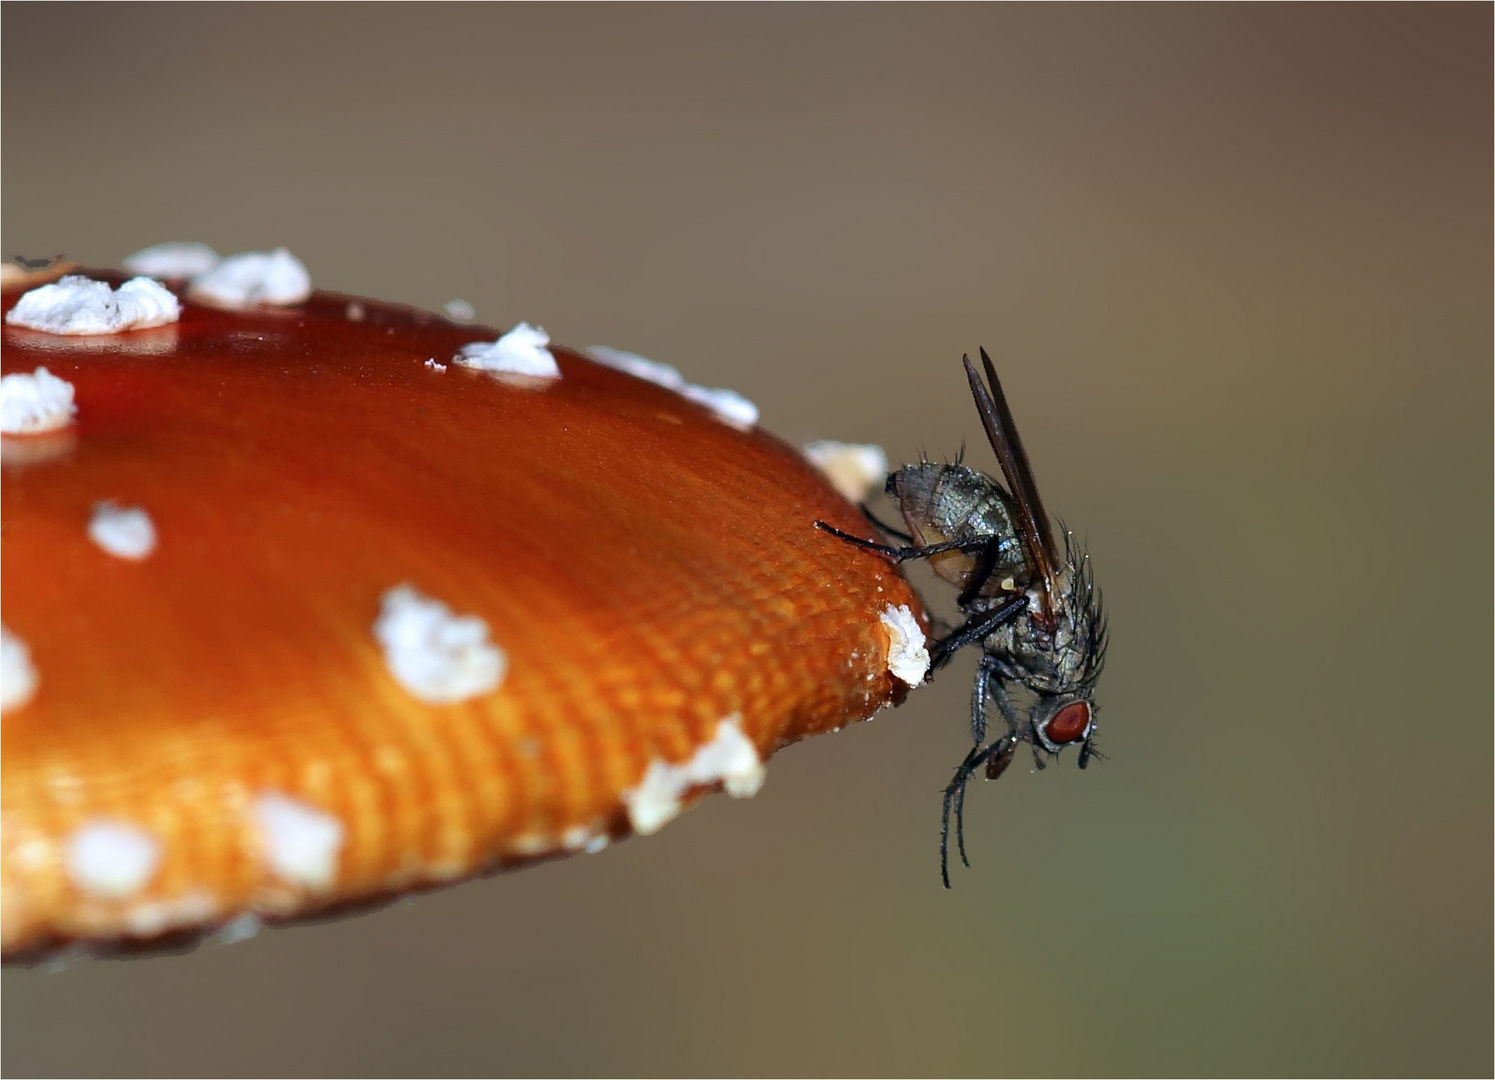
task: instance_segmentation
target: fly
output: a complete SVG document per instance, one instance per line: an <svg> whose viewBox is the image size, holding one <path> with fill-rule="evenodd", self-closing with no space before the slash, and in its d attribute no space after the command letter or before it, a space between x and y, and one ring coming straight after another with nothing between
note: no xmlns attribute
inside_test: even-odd
<svg viewBox="0 0 1495 1080"><path fill-rule="evenodd" d="M909 464L889 475L884 490L896 500L908 533L871 521L905 546L882 545L816 521L817 527L855 545L901 561L925 558L940 577L960 589L956 601L966 621L931 646L932 671L942 667L958 650L975 643L981 650L970 706L973 745L944 791L940 847L942 881L949 889L948 844L952 814L960 859L968 867L963 835L963 804L967 784L980 770L994 780L1010 765L1019 743L1030 743L1039 769L1068 746L1077 746L1080 769L1096 758L1094 686L1102 670L1107 637L1106 622L1087 556L1066 530L1061 554L1035 484L1032 470L992 362L983 348L980 353L989 387L967 355L963 361L981 420L1007 485L962 464ZM988 742L988 710L994 707L1005 730ZM1024 710L1013 701L1012 688L1025 689L1030 700Z"/></svg>

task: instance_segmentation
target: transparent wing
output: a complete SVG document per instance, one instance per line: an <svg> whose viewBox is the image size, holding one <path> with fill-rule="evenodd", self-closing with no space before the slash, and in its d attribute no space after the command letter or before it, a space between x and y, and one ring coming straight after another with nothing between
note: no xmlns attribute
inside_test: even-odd
<svg viewBox="0 0 1495 1080"><path fill-rule="evenodd" d="M991 446L999 461L1017 509L1015 526L1043 591L1043 610L1038 614L1047 622L1051 622L1058 595L1056 571L1059 561L1049 519L1041 503L1030 464L992 362L983 347L980 353L990 386L989 391L968 355L963 360L974 398Z"/></svg>

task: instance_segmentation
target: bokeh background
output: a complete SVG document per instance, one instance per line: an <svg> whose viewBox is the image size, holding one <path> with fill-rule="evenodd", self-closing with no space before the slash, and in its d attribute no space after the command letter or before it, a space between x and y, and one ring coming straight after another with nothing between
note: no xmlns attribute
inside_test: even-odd
<svg viewBox="0 0 1495 1080"><path fill-rule="evenodd" d="M983 344L997 357L1049 505L1090 542L1115 641L1101 690L1103 767L1013 771L968 802L973 867L942 892L935 859L940 789L965 749L969 658L895 712L783 752L754 801L709 800L656 837L431 894L412 904L180 956L4 973L4 1065L10 1075L545 1074L1489 1074L1492 1068L1491 6L154 6L6 5L3 15L3 251L109 264L157 240L202 239L224 252L288 244L323 287L435 307L460 296L488 323L541 322L559 342L627 347L749 395L778 435L880 442L896 460L957 450L990 467L958 359Z"/></svg>

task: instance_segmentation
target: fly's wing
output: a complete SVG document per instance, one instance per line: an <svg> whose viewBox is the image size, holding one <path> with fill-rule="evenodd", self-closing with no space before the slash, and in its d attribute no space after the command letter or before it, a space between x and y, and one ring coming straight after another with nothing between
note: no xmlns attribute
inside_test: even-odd
<svg viewBox="0 0 1495 1080"><path fill-rule="evenodd" d="M1021 541L1043 590L1044 600L1041 618L1051 623L1059 592L1056 571L1059 561L1049 519L1041 503L1029 462L992 362L983 347L980 353L990 385L989 391L968 355L963 360L974 398L990 443L998 459L1016 505L1015 523Z"/></svg>

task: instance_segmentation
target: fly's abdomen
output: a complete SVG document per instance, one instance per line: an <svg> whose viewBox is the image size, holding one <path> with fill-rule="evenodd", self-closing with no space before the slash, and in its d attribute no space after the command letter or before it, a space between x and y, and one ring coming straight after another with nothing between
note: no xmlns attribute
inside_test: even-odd
<svg viewBox="0 0 1495 1080"><path fill-rule="evenodd" d="M966 466L923 463L903 467L891 476L887 490L897 498L903 516L917 544L930 545L952 540L995 538L999 545L998 562L987 593L999 590L1005 578L1024 583L1029 573L1012 519L1009 496L992 478ZM929 561L938 575L951 583L962 587L976 564L976 556L973 552L951 551L932 556Z"/></svg>

